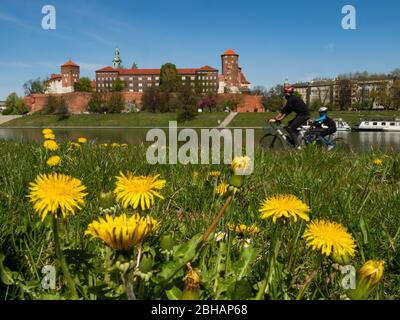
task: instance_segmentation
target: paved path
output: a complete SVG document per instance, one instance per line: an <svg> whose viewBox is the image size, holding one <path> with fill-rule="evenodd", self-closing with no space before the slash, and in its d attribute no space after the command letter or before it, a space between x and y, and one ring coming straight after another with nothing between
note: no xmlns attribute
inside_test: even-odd
<svg viewBox="0 0 400 320"><path fill-rule="evenodd" d="M23 117L20 115L11 115L3 116L5 115L0 115L0 125L7 122L17 118Z"/></svg>
<svg viewBox="0 0 400 320"><path fill-rule="evenodd" d="M223 121L220 125L219 127L222 128L226 128L230 123L236 116L239 113L235 112L231 112Z"/></svg>

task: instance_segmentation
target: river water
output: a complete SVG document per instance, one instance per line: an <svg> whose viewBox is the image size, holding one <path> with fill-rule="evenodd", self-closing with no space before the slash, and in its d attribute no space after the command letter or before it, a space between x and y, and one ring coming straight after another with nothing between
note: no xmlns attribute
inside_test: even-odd
<svg viewBox="0 0 400 320"><path fill-rule="evenodd" d="M90 141L97 143L111 143L115 142L119 143L136 144L145 142L147 132L151 129L130 129L122 128L114 129L102 128L88 129L54 129L57 139L73 141L81 137L86 137ZM338 132L335 136L343 138L354 150L362 152L367 151L400 151L400 132ZM10 128L0 128L0 139L5 140L28 141L35 141L40 142L44 140L40 129L36 129L26 128L22 129ZM255 146L264 132L257 129L255 129ZM167 134L168 129L164 129Z"/></svg>

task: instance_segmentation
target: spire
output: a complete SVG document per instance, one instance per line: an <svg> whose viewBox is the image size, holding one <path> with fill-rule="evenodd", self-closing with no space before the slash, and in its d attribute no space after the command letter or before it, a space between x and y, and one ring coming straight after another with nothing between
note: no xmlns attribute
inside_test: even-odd
<svg viewBox="0 0 400 320"><path fill-rule="evenodd" d="M113 61L113 68L122 68L122 60L120 56L120 52L118 48L116 48Z"/></svg>

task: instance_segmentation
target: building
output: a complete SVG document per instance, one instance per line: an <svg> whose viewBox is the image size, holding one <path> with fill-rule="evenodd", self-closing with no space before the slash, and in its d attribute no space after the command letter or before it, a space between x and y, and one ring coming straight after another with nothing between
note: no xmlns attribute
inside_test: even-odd
<svg viewBox="0 0 400 320"><path fill-rule="evenodd" d="M61 74L52 74L50 78L47 82L47 88L46 93L51 94L57 94L74 92L74 84L79 81L80 77L80 66L73 62L74 61L69 60L61 66Z"/></svg>
<svg viewBox="0 0 400 320"><path fill-rule="evenodd" d="M229 48L225 53L221 55L222 75L218 75L218 69L209 66L205 66L200 68L182 69L177 69L182 85L191 88L199 93L240 93L249 91L250 83L245 77L239 64L239 55ZM159 86L160 82L160 69L126 69L122 68L122 60L120 56L120 51L116 49L113 61L113 67L109 66L96 71L97 92L108 92L112 90L113 84L118 78L124 82L124 91L129 92L143 92L150 87Z"/></svg>
<svg viewBox="0 0 400 320"><path fill-rule="evenodd" d="M124 84L124 92L136 92L143 93L147 88L154 87L158 87L160 84L160 69L127 69L108 67L106 67L96 71L96 84L97 92L110 92L112 89L114 81L118 79L122 80ZM197 90L201 93L218 93L218 70L209 66L205 66L200 68L182 69L177 69L182 86Z"/></svg>
<svg viewBox="0 0 400 320"><path fill-rule="evenodd" d="M329 105L341 108L347 108L355 106L357 104L360 106L371 106L376 109L383 108L387 101L384 101L386 97L390 95L390 89L394 83L394 79L381 77L380 79L343 79L327 80L313 81L305 83L298 83L294 84L295 89L310 106L317 104L320 105Z"/></svg>
<svg viewBox="0 0 400 320"><path fill-rule="evenodd" d="M239 93L243 92L248 91L251 83L245 77L239 64L239 55L229 48L225 53L221 55L222 73L219 77L219 93Z"/></svg>

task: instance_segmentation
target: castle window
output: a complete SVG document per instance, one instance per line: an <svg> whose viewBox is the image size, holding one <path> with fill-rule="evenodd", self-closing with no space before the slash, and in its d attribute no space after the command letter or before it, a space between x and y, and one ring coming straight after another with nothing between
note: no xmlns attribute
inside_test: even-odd
<svg viewBox="0 0 400 320"><path fill-rule="evenodd" d="M141 81L142 79L142 77L139 77L138 80Z"/></svg>
<svg viewBox="0 0 400 320"><path fill-rule="evenodd" d="M139 89L139 92L143 92L143 89Z"/></svg>
<svg viewBox="0 0 400 320"><path fill-rule="evenodd" d="M141 83L139 83L139 87L142 87L144 85Z"/></svg>
<svg viewBox="0 0 400 320"><path fill-rule="evenodd" d="M150 77L148 77L147 80L150 81L153 79Z"/></svg>

